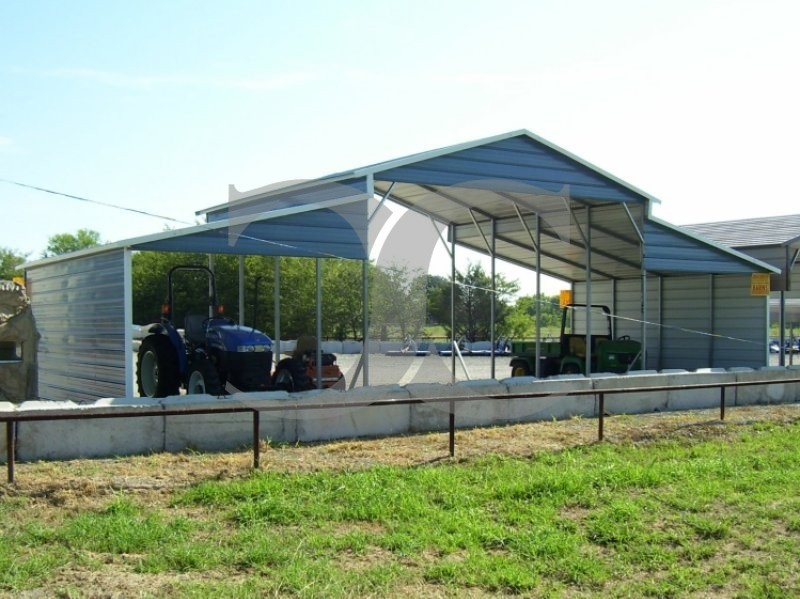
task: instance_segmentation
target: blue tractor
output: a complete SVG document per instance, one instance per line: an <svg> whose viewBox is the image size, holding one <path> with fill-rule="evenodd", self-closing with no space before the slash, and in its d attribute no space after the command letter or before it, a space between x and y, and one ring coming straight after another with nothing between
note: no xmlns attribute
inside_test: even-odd
<svg viewBox="0 0 800 599"><path fill-rule="evenodd" d="M168 273L168 296L163 308L160 322L150 325L138 351L137 364L137 385L140 396L163 397L179 394L182 386L190 394L202 393L219 396L225 394L228 383L240 391L262 391L271 389L272 340L265 334L252 327L245 327L224 316L222 308L217 304L215 275L207 267L191 265L174 266ZM193 271L207 273L209 285L209 308L206 314L186 314L183 321L184 329L182 335L173 322L174 301L173 284L174 274L179 271Z"/></svg>

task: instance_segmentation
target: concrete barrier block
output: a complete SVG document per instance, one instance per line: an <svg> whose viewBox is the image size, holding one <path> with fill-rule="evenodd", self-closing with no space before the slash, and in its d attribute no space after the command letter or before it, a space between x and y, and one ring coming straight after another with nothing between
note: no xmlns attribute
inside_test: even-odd
<svg viewBox="0 0 800 599"><path fill-rule="evenodd" d="M323 341L320 345L323 353L332 353L336 354L343 353L343 346L342 341L330 340L328 341Z"/></svg>
<svg viewBox="0 0 800 599"><path fill-rule="evenodd" d="M112 455L130 455L163 450L164 436L164 422L161 416L147 417L113 418L42 421L20 422L17 431L17 455L19 460L46 459L70 459L88 457L102 457ZM62 409L79 411L89 409L93 404L75 404L71 402L36 401L21 403L20 410ZM101 405L111 405L117 400L119 405L141 405L139 398L131 398L130 404L127 398L104 401Z"/></svg>
<svg viewBox="0 0 800 599"><path fill-rule="evenodd" d="M486 380L464 381L456 384L424 383L414 383L405 386L413 399L436 399L441 398L494 395L507 395L507 387L495 379ZM507 400L477 400L471 401L458 401L455 405L455 418L457 427L483 426L506 422L508 417ZM449 429L450 402L430 402L413 405L411 411L411 431L416 432L443 430Z"/></svg>
<svg viewBox="0 0 800 599"><path fill-rule="evenodd" d="M299 441L310 441L373 436L382 436L405 433L409 430L410 408L408 404L393 406L387 406L310 409L298 412L297 437ZM339 391L331 389L311 391L297 394L299 404L318 404L352 402L367 402L396 399L408 399L410 394L399 384L373 387L362 387L346 391Z"/></svg>
<svg viewBox="0 0 800 599"><path fill-rule="evenodd" d="M749 382L753 383L763 381L763 385L756 384L737 387L735 391L735 405L739 406L744 405L762 404L789 403L800 401L800 383L785 383L780 381L784 380L798 378L798 373L790 371L783 367L777 366L775 367L767 367L757 370L741 370L736 372L736 380L740 382ZM766 381L773 381L767 385Z"/></svg>
<svg viewBox="0 0 800 599"><path fill-rule="evenodd" d="M604 396L605 414L629 414L644 413L667 410L667 390L654 391L643 390L642 392L608 393ZM647 375L638 373L634 375L626 375L613 378L608 377L593 380L593 388L598 391L611 391L624 388L644 388L651 387L655 388L666 385L668 376L661 374L651 374ZM681 375L669 375L673 377Z"/></svg>
<svg viewBox="0 0 800 599"><path fill-rule="evenodd" d="M285 391L272 391L270 392L256 392L240 393L232 395L230 399L240 406L255 409L260 409L259 422L259 440L269 440L284 443L293 443L297 441L297 414L294 410L286 409L275 410L286 406L293 401L293 395Z"/></svg>
<svg viewBox="0 0 800 599"><path fill-rule="evenodd" d="M462 402L456 404L456 427L465 427L484 426L509 422L508 399L486 399ZM478 380L462 381L451 386L456 397L467 396L475 396L508 395L508 387L496 379L476 379Z"/></svg>
<svg viewBox="0 0 800 599"><path fill-rule="evenodd" d="M449 403L433 403L412 404L410 418L410 432L421 432L443 430L449 429ZM453 386L449 384L437 383L411 383L404 386L411 399L445 398L454 396Z"/></svg>
<svg viewBox="0 0 800 599"><path fill-rule="evenodd" d="M527 397L508 400L508 422L530 422L555 419L559 420L577 416L592 417L596 414L595 396L591 394L583 395L567 395L566 392L576 390L588 391L592 389L592 381L585 377L580 377L536 379L532 377L514 377L505 380L509 393L516 394L531 394ZM530 382L524 383L525 378Z"/></svg>
<svg viewBox="0 0 800 599"><path fill-rule="evenodd" d="M4 425L0 431L0 439L2 443L0 446L0 461L7 461L7 427ZM13 414L16 410L16 404L5 401L0 401L0 415L5 414Z"/></svg>
<svg viewBox="0 0 800 599"><path fill-rule="evenodd" d="M362 342L358 341L350 340L346 340L342 342L342 348L341 352L345 354L361 354L363 346Z"/></svg>
<svg viewBox="0 0 800 599"><path fill-rule="evenodd" d="M517 393L516 389L526 387L532 383L541 380L534 376L519 376L515 377L510 377L499 380L507 389L509 393Z"/></svg>
<svg viewBox="0 0 800 599"><path fill-rule="evenodd" d="M90 404L80 404L78 409L83 409L95 407L99 408L106 407L118 407L133 408L137 407L153 409L160 408L162 404L162 400L153 398L141 397L135 397L101 398Z"/></svg>
<svg viewBox="0 0 800 599"><path fill-rule="evenodd" d="M712 387L710 388L680 389L670 389L667 393L667 410L673 411L697 409L704 409L720 407L721 387ZM722 383L735 382L735 375L724 371L724 369L716 369L716 372L711 372L708 368L706 373L699 371L667 376L666 384L685 385ZM734 395L730 390L726 390L726 403L734 400Z"/></svg>
<svg viewBox="0 0 800 599"><path fill-rule="evenodd" d="M218 413L177 415L164 417L164 445L166 451L181 451L189 448L215 451L235 449L252 443L252 427L253 417L251 413L231 413L222 411ZM234 407L238 405L237 401L226 396L218 398L208 395L193 394L184 396L165 398L162 402L166 409L195 408L215 408Z"/></svg>

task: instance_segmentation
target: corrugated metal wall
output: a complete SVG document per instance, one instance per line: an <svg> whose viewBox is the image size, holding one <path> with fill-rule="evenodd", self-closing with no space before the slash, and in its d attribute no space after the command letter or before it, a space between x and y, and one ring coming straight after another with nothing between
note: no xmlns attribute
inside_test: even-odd
<svg viewBox="0 0 800 599"><path fill-rule="evenodd" d="M750 296L750 275L690 275L670 277L648 277L647 312L646 316L647 368L660 370L674 368L690 370L709 367L724 368L742 366L761 367L767 364L767 298ZM628 335L635 340L642 340L640 279L619 281L595 281L592 286L592 303L608 305L617 317L615 331L616 336ZM575 286L576 302L584 302L586 297L586 285L581 283Z"/></svg>
<svg viewBox="0 0 800 599"><path fill-rule="evenodd" d="M126 381L132 366L128 364L131 354L130 315L126 314L125 298L131 295L125 284L126 264L129 260L124 249L45 264L27 270L27 282L34 317L41 336L38 355L39 369L39 398L46 400L92 401L99 398L126 396Z"/></svg>

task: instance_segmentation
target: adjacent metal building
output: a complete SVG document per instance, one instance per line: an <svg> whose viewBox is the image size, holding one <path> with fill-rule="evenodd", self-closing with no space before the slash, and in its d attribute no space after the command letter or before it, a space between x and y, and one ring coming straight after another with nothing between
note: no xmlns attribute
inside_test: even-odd
<svg viewBox="0 0 800 599"><path fill-rule="evenodd" d="M42 398L81 400L133 394L133 362L131 354L131 252L141 250L347 258L368 261L374 228L385 223L378 212L388 201L425 216L436 231L446 228L451 257L462 246L499 259L530 268L533 278L545 273L571 284L576 300L610 305L618 320L616 334L644 339L646 369L763 366L767 359L767 298L750 294L752 273L778 274L780 270L763 261L652 217L653 197L526 130L515 132L401 158L309 181L233 195L228 202L203 210L207 224L121 242L25 265L33 309L41 333L39 390Z"/></svg>
<svg viewBox="0 0 800 599"><path fill-rule="evenodd" d="M787 328L791 334L800 324L800 265L797 260L800 255L800 214L787 215L685 225L686 229L747 254L779 269L779 273L772 275L770 279L770 319L772 323L778 323L781 348L785 345ZM782 353L780 362L784 364L784 357Z"/></svg>

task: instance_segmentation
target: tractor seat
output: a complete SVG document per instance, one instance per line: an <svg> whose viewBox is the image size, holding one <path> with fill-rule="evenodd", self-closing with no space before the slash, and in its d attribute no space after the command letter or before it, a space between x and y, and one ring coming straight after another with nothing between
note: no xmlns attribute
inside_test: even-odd
<svg viewBox="0 0 800 599"><path fill-rule="evenodd" d="M196 345L204 344L206 340L206 332L204 324L207 319L207 317L201 314L186 314L184 321L184 335L187 340Z"/></svg>
<svg viewBox="0 0 800 599"><path fill-rule="evenodd" d="M293 353L293 358L301 358L306 353L310 354L316 352L317 346L317 340L315 336L303 335L298 338L295 349Z"/></svg>

